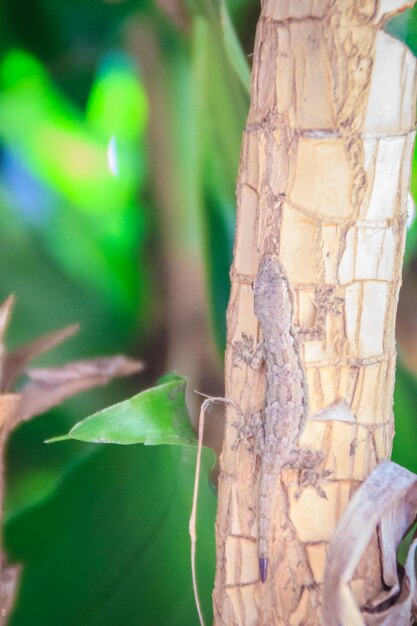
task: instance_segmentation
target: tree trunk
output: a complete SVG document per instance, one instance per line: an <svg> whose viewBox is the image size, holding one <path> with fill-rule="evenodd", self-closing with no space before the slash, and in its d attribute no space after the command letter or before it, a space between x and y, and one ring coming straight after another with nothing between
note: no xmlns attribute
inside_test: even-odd
<svg viewBox="0 0 417 626"><path fill-rule="evenodd" d="M229 407L221 464L217 526L217 565L214 605L216 625L320 625L321 595L327 546L343 510L356 489L378 463L390 456L393 433L392 399L395 370L394 328L403 254L410 164L414 141L415 60L408 48L382 31L384 19L414 2L395 0L264 0L256 36L249 116L244 133L238 187L238 214L228 318L228 342L226 356L226 394L240 409ZM255 370L236 358L236 341L256 344L260 337L259 324L254 312L252 287L263 254L272 250L285 268L293 298L293 325L301 339L299 350L309 394L308 419L298 445L324 452L324 469L332 473L320 484L326 496L309 486L296 498L301 472L284 469L271 494L274 504L268 579L260 583L257 548L257 502L260 456L244 443L238 443L235 423L265 407L265 370ZM361 606L382 589L378 546L376 539L355 573L352 588Z"/></svg>

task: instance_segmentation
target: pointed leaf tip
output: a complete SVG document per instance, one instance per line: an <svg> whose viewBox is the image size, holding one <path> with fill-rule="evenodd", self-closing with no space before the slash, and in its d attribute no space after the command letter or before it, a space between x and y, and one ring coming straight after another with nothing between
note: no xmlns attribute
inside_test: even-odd
<svg viewBox="0 0 417 626"><path fill-rule="evenodd" d="M68 434L64 435L63 435L50 438L44 441L44 443L48 444L57 442L62 441L70 440L71 439Z"/></svg>

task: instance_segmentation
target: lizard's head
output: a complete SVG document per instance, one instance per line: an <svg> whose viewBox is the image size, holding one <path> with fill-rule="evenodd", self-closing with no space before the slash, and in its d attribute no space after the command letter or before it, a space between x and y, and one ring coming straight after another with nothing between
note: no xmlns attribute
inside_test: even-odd
<svg viewBox="0 0 417 626"><path fill-rule="evenodd" d="M274 289L274 285L278 284L283 274L282 266L279 262L277 257L271 254L266 254L261 260L256 278L254 284L254 289L255 293L262 297L262 295L267 293Z"/></svg>

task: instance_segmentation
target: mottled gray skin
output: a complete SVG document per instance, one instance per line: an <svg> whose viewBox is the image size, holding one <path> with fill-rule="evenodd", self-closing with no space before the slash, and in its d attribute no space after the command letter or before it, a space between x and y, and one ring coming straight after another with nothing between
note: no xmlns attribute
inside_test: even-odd
<svg viewBox="0 0 417 626"><path fill-rule="evenodd" d="M268 549L272 524L273 506L273 495L282 469L288 466L307 470L312 469L323 459L321 453L297 448L298 439L304 427L307 414L308 397L304 374L299 354L297 338L292 326L293 305L288 280L282 266L274 255L268 254L262 258L254 286L254 302L255 312L263 334L263 356L266 372L266 394L262 420L261 434L256 436L264 439L257 442L262 459L260 474L258 510L258 545L260 572L262 583L266 580L268 564Z"/></svg>

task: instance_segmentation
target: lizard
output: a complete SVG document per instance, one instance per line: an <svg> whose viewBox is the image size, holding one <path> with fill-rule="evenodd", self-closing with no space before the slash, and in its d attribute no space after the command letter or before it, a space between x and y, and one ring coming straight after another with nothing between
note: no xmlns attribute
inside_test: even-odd
<svg viewBox="0 0 417 626"><path fill-rule="evenodd" d="M269 545L273 511L273 492L283 468L289 467L303 470L300 482L302 486L313 485L322 497L326 497L324 491L317 485L314 470L323 460L322 452L298 448L298 441L304 427L308 411L308 392L300 357L296 332L292 324L293 310L292 294L284 268L275 255L267 253L261 260L254 284L254 310L264 338L250 355L248 337L244 336L242 342L235 342L236 355L255 369L263 362L266 370L266 391L263 412L251 416L252 426L243 426L243 437L255 437L255 446L261 458L258 499L258 552L260 577L263 584L267 578Z"/></svg>

